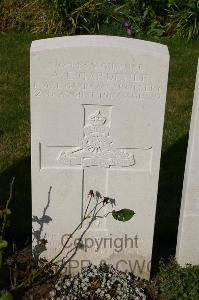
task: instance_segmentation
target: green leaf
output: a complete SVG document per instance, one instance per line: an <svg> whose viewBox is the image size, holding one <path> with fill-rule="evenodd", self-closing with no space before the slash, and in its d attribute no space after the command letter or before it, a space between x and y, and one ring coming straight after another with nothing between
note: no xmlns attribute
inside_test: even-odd
<svg viewBox="0 0 199 300"><path fill-rule="evenodd" d="M8 242L5 240L0 240L0 250L7 247L8 246Z"/></svg>
<svg viewBox="0 0 199 300"><path fill-rule="evenodd" d="M135 214L135 212L129 209L122 209L118 211L113 210L112 213L113 218L116 220L124 222L129 221Z"/></svg>
<svg viewBox="0 0 199 300"><path fill-rule="evenodd" d="M13 298L10 292L5 290L1 291L0 292L0 300L13 300Z"/></svg>

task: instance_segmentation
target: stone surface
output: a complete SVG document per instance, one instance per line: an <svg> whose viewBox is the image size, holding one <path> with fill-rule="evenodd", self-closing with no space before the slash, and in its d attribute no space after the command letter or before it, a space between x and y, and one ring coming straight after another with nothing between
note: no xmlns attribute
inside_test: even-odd
<svg viewBox="0 0 199 300"><path fill-rule="evenodd" d="M106 218L97 216L90 226L87 220L68 245L68 249L62 252L63 258L69 250L74 255L67 270L75 272L89 261L97 263L103 260L122 270L130 270L142 277L149 278L152 247L162 138L169 60L169 54L166 46L154 43L124 38L103 36L76 36L34 41L31 48L31 117L32 139L32 201L33 205L34 255L41 254L49 259L55 256L74 229L81 221L87 207L89 190L93 190L96 196L92 201L92 207L105 196L110 198L111 202L102 208L99 214L103 216L113 209L129 208L135 211L135 217L128 222L118 222L109 214ZM82 233L82 248L73 253L74 244Z"/></svg>
<svg viewBox="0 0 199 300"><path fill-rule="evenodd" d="M176 252L176 258L179 264L183 266L187 264L199 265L199 236L198 232L199 226L199 138L198 134L199 130L199 63L198 65L194 98L193 102L191 122L190 128L186 162L184 179L183 186L181 209L178 231L178 236Z"/></svg>

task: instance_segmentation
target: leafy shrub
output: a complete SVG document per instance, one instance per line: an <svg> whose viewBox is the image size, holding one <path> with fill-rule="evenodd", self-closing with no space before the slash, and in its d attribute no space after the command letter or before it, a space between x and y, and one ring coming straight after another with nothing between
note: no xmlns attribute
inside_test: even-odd
<svg viewBox="0 0 199 300"><path fill-rule="evenodd" d="M177 300L181 299L183 300L187 299L188 300L194 300L198 299L199 291L199 266L194 266L188 265L184 268L180 267L174 259L172 259L168 262L160 262L160 270L155 282L155 290L158 295L167 295L168 299Z"/></svg>
<svg viewBox="0 0 199 300"><path fill-rule="evenodd" d="M169 5L168 14L167 31L174 35L175 36L177 36L190 39L191 38L198 38L199 36L199 0L187 0L183 1L179 0L170 0Z"/></svg>
<svg viewBox="0 0 199 300"><path fill-rule="evenodd" d="M117 35L125 33L129 36L134 36L147 35L155 37L159 37L165 34L189 38L197 38L199 33L199 0L187 0L183 1L179 0L160 1L156 0L151 1L147 0L54 0L2 0L0 7L0 31L24 31L39 32L51 34L63 34L67 35L80 34L86 34L103 33L103 27L108 34L115 30ZM128 29L121 26L126 20L129 25ZM165 10L167 1L169 6ZM130 29L130 35L128 32Z"/></svg>

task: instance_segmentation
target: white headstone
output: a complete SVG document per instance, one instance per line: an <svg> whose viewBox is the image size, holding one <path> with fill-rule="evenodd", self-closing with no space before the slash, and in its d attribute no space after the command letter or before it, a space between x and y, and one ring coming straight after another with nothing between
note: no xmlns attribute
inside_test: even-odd
<svg viewBox="0 0 199 300"><path fill-rule="evenodd" d="M117 37L101 36L76 36L34 41L31 48L31 116L32 138L32 190L34 242L45 238L48 242L42 255L49 259L56 255L67 237L80 222L88 202L87 195L91 189L98 194L113 199L113 208L109 205L105 205L102 211L103 215L113 209L129 208L135 211L135 217L128 222L118 222L109 215L105 218L97 218L83 236L83 249L78 249L71 263L74 272L89 260L95 264L103 260L123 270L129 270L142 277L149 278L150 269L160 160L169 60L167 46L150 42ZM74 236L77 238L86 225ZM74 239L70 244L71 248L74 244ZM61 254L66 255L69 249ZM36 249L40 249L37 242Z"/></svg>
<svg viewBox="0 0 199 300"><path fill-rule="evenodd" d="M183 187L181 208L179 225L178 230L178 236L176 252L176 259L180 265L185 266L186 264L199 265L199 232L198 234L199 226L199 134L198 136L199 130L199 63L198 65L197 74L195 88L190 129L188 146Z"/></svg>

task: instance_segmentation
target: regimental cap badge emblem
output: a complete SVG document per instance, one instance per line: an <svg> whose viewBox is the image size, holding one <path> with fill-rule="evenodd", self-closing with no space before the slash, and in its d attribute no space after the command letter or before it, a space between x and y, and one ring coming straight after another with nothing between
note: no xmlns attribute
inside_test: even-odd
<svg viewBox="0 0 199 300"><path fill-rule="evenodd" d="M98 109L94 114L90 115L88 119L91 125L94 126L102 126L106 121L106 117L102 115L100 111Z"/></svg>
<svg viewBox="0 0 199 300"><path fill-rule="evenodd" d="M87 117L88 123L85 125L83 130L84 134L82 142L82 147L79 147L68 152L64 151L61 152L58 159L62 161L68 165L81 165L84 167L95 166L99 166L108 168L112 166L128 167L135 165L135 159L133 154L122 149L114 149L112 140L110 134L110 126L106 126L107 118L99 111L101 110L97 110L92 114Z"/></svg>

